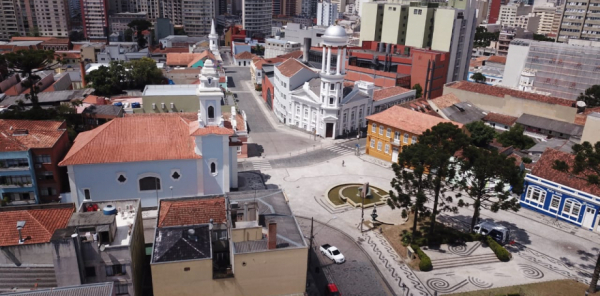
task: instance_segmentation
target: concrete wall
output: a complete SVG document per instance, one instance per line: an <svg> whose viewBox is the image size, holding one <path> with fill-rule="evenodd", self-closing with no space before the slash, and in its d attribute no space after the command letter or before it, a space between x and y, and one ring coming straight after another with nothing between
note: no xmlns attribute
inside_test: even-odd
<svg viewBox="0 0 600 296"><path fill-rule="evenodd" d="M499 97L461 90L445 86L444 89L444 94L453 93L462 101L468 101L474 104L478 107L489 112L499 113L515 117L519 117L524 113L572 123L574 122L576 113L576 108L546 103L538 101L524 99L508 96L508 95L503 98Z"/></svg>
<svg viewBox="0 0 600 296"><path fill-rule="evenodd" d="M450 49L452 42L453 33L455 16L457 11L453 9L437 9L435 13L435 18L433 34L433 39L431 49L441 51L450 51Z"/></svg>
<svg viewBox="0 0 600 296"><path fill-rule="evenodd" d="M229 183L229 164L224 162L224 155L228 155L228 138L224 136L211 135L202 137L202 168L204 177L203 179L204 185L203 183L204 194L218 194L229 191L229 186L225 185ZM217 170L216 174L211 174L210 169L211 162L215 162Z"/></svg>
<svg viewBox="0 0 600 296"><path fill-rule="evenodd" d="M516 87L519 85L520 77L527 59L529 51L529 45L522 45L512 44L509 48L506 62L503 75L502 85L510 87Z"/></svg>
<svg viewBox="0 0 600 296"><path fill-rule="evenodd" d="M362 13L361 21L360 42L365 41L381 41L382 35L382 28L381 21L383 20L384 6L383 4L375 3L362 3L361 8L361 15Z"/></svg>
<svg viewBox="0 0 600 296"><path fill-rule="evenodd" d="M584 126L581 142L587 141L591 143L592 145L599 141L600 141L600 113L592 113L587 116L586 122Z"/></svg>
<svg viewBox="0 0 600 296"><path fill-rule="evenodd" d="M406 42L405 45L414 47L419 48L426 48L431 46L430 42L431 38L428 36L430 32L429 28L431 24L429 20L433 18L434 10L436 9L424 7L410 7L408 13L408 23L407 27L410 29L407 32ZM421 14L417 13L421 10Z"/></svg>
<svg viewBox="0 0 600 296"><path fill-rule="evenodd" d="M186 112L190 112L197 113L200 108L200 104L197 96L181 95L165 95L163 96L142 96L142 108L137 112L148 113L163 113ZM156 108L154 110L152 103L156 104ZM165 108L162 108L161 102L165 104ZM174 103L174 108L171 108L171 103Z"/></svg>
<svg viewBox="0 0 600 296"><path fill-rule="evenodd" d="M408 11L410 10L407 5L389 4L385 4L384 9L383 23L382 28L383 32L381 35L381 42L395 44L405 44L406 38Z"/></svg>
<svg viewBox="0 0 600 296"><path fill-rule="evenodd" d="M53 264L52 254L53 248L50 243L44 243L40 244L29 244L13 246L8 246L0 248L0 266L10 266L33 265L47 265L49 266ZM15 244L18 240L18 237L15 238Z"/></svg>
<svg viewBox="0 0 600 296"><path fill-rule="evenodd" d="M52 256L57 284L59 287L80 285L86 281L82 281L81 267L83 267L83 262L78 260L76 242L77 238L68 237L52 241L52 250L53 248Z"/></svg>
<svg viewBox="0 0 600 296"><path fill-rule="evenodd" d="M84 189L90 189L91 201L105 201L119 199L141 198L143 207L156 206L157 198L164 198L194 196L203 193L201 176L198 172L197 159L188 160L172 160L145 162L81 165L69 166L69 176L73 198L77 200L80 205L84 198ZM139 192L138 177L149 173L160 175L161 183L161 189L157 191L147 191ZM172 171L178 169L181 176L177 181L171 178ZM117 179L120 173L124 174L127 179L125 183L120 183ZM173 186L172 192L168 187Z"/></svg>
<svg viewBox="0 0 600 296"><path fill-rule="evenodd" d="M254 240L258 240L262 239L262 228L263 227L260 226L252 228L236 229L232 229L231 232L231 240L234 242L250 241Z"/></svg>

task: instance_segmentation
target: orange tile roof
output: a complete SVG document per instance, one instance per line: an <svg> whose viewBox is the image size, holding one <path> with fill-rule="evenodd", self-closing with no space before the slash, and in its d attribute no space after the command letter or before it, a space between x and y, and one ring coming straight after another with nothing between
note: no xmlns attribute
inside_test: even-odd
<svg viewBox="0 0 600 296"><path fill-rule="evenodd" d="M147 161L182 159L197 159L201 157L194 152L194 138L189 136L190 120L180 115L149 114L142 116L130 116L114 119L90 131L80 133L75 140L72 147L59 165L64 166L82 164L113 163Z"/></svg>
<svg viewBox="0 0 600 296"><path fill-rule="evenodd" d="M312 71L311 69L296 59L291 58L275 67L280 70L281 74L287 77L291 77L303 69L306 69Z"/></svg>
<svg viewBox="0 0 600 296"><path fill-rule="evenodd" d="M4 211L0 212L0 247L19 245L19 234L16 228L17 221L26 221L25 225L21 232L23 238L31 237L25 240L24 244L29 244L48 243L55 231L66 227L74 211L74 207L64 208L48 208L44 209L12 210Z"/></svg>
<svg viewBox="0 0 600 296"><path fill-rule="evenodd" d="M291 58L298 59L302 57L303 56L303 52L302 50L298 50L286 54L277 56L279 58Z"/></svg>
<svg viewBox="0 0 600 296"><path fill-rule="evenodd" d="M189 136L200 136L212 134L217 135L233 135L234 132L231 126L231 122L227 121L224 122L224 127L214 126L206 126L202 128L199 127L199 121L194 121L189 124Z"/></svg>
<svg viewBox="0 0 600 296"><path fill-rule="evenodd" d="M5 119L0 119L0 152L15 151L25 151L34 148L52 148L55 144L66 131L67 130L61 127L64 122L58 121L11 120Z"/></svg>
<svg viewBox="0 0 600 296"><path fill-rule="evenodd" d="M215 197L213 198L200 198L180 200L161 200L159 217L157 227L164 227L190 225L205 224L209 223L212 218L214 223L226 223L226 216L225 197Z"/></svg>
<svg viewBox="0 0 600 296"><path fill-rule="evenodd" d="M457 96L452 93L449 93L433 99L430 100L441 110L442 110L453 105L461 102L458 98Z"/></svg>
<svg viewBox="0 0 600 296"><path fill-rule="evenodd" d="M516 90L497 86L493 86L484 84L466 81L459 81L446 84L447 87L451 89L456 89L503 98L508 95L514 97L529 100L537 101L550 104L563 105L561 106L573 107L574 101L561 98L544 95Z"/></svg>
<svg viewBox="0 0 600 296"><path fill-rule="evenodd" d="M426 99L421 98L419 99L402 104L399 106L406 108L416 111L431 115L437 117L441 118L443 117L436 112L435 112Z"/></svg>
<svg viewBox="0 0 600 296"><path fill-rule="evenodd" d="M161 49L162 48L157 48L152 51L153 54L158 54L177 53L189 53L189 48L185 47L181 48L173 47L169 48L167 48Z"/></svg>
<svg viewBox="0 0 600 296"><path fill-rule="evenodd" d="M256 56L255 55L249 52L245 51L245 52L240 53L234 56L236 60L241 59L251 59Z"/></svg>
<svg viewBox="0 0 600 296"><path fill-rule="evenodd" d="M286 60L283 58L276 58L264 59L260 58L253 61L253 62L256 68L256 69L261 70L263 65L266 64L272 64L284 62Z"/></svg>
<svg viewBox="0 0 600 296"><path fill-rule="evenodd" d="M370 123L373 122L379 123L399 129L413 134L420 135L425 131L440 123L447 122L452 123L462 128L462 124L454 122L430 115L401 107L396 105L379 113L371 115L366 118Z"/></svg>
<svg viewBox="0 0 600 296"><path fill-rule="evenodd" d="M81 53L77 52L55 52L55 56L63 58L74 59L80 59L81 57Z"/></svg>
<svg viewBox="0 0 600 296"><path fill-rule="evenodd" d="M24 36L26 37L17 36L13 36L15 37L11 37L11 42L18 41L48 41L53 39L57 39L54 37L32 37Z"/></svg>
<svg viewBox="0 0 600 296"><path fill-rule="evenodd" d="M393 86L395 87L390 87L374 91L373 98L374 101L377 101L385 99L394 96L408 92L412 91L411 90L398 86Z"/></svg>
<svg viewBox="0 0 600 296"><path fill-rule="evenodd" d="M244 120L242 115L238 113L237 115L236 113L236 130L239 131L245 131L246 127ZM223 112L223 118L230 118L231 114L232 113L227 112Z"/></svg>
<svg viewBox="0 0 600 296"><path fill-rule="evenodd" d="M167 53L167 58L166 65L171 66L184 66L189 67L191 62L208 57L214 60L215 56L207 50L201 53Z"/></svg>
<svg viewBox="0 0 600 296"><path fill-rule="evenodd" d="M499 56L491 56L486 60L489 62L504 64L506 64L507 57Z"/></svg>
<svg viewBox="0 0 600 296"><path fill-rule="evenodd" d="M492 112L489 112L486 116L481 119L484 121L489 121L502 124L509 126L511 126L516 122L518 118L516 117L501 114Z"/></svg>
<svg viewBox="0 0 600 296"><path fill-rule="evenodd" d="M571 154L550 148L547 148L539 159L535 164L531 172L531 174L581 191L592 194L596 196L600 196L600 188L597 186L588 184L587 180L584 173L574 176L572 174L563 172L553 169L553 165L556 160L561 160L566 162L570 166L574 165L575 156ZM588 173L593 174L593 171Z"/></svg>

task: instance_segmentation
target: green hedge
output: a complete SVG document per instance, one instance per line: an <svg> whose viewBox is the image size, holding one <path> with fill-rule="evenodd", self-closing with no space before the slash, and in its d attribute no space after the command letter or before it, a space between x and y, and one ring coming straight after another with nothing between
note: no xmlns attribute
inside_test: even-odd
<svg viewBox="0 0 600 296"><path fill-rule="evenodd" d="M505 262L509 261L511 257L511 254L504 247L499 244L489 236L485 239L488 245L494 252L499 260Z"/></svg>
<svg viewBox="0 0 600 296"><path fill-rule="evenodd" d="M412 244L411 247L417 254L420 260L419 267L420 271L430 271L433 269L432 265L431 260L420 248L417 244Z"/></svg>

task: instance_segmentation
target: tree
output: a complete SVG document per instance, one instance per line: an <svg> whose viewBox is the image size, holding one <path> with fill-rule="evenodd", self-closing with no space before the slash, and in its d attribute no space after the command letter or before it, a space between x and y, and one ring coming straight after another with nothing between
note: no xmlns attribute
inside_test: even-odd
<svg viewBox="0 0 600 296"><path fill-rule="evenodd" d="M523 134L524 130L523 126L519 124L516 124L508 131L501 133L497 136L497 140L505 147L512 146L519 149L526 149L530 148L535 145L535 141L529 137Z"/></svg>
<svg viewBox="0 0 600 296"><path fill-rule="evenodd" d="M553 169L570 174L571 177L585 180L586 183L600 188L600 142L598 142L593 145L589 142L586 141L581 144L575 144L572 148L572 152L575 156L574 159L568 161L560 160L556 160L553 165ZM600 254L597 259L595 267L588 290L589 293L595 293L597 290L597 286L600 275Z"/></svg>
<svg viewBox="0 0 600 296"><path fill-rule="evenodd" d="M74 30L69 33L69 35L70 41L74 42L77 41L81 41L85 40L85 35L84 37L83 31Z"/></svg>
<svg viewBox="0 0 600 296"><path fill-rule="evenodd" d="M33 27L28 33L27 35L31 37L38 37L40 36L39 29L38 27Z"/></svg>
<svg viewBox="0 0 600 296"><path fill-rule="evenodd" d="M555 40L555 39L544 36L546 35L540 34L533 34L533 40L539 41L543 41L554 42Z"/></svg>
<svg viewBox="0 0 600 296"><path fill-rule="evenodd" d="M510 190L506 188L508 184L513 185L519 181L519 169L514 162L514 158L508 158L494 150L488 150L473 146L464 149L460 163L460 174L458 178L458 183L466 193L468 198L472 199L472 203L468 203L460 199L457 204L461 207L472 207L474 212L471 221L470 230L472 231L480 216L481 208L486 208L494 212L501 210L509 210L518 211L520 207L519 200L511 197Z"/></svg>
<svg viewBox="0 0 600 296"><path fill-rule="evenodd" d="M476 31L474 38L474 47L484 47L489 46L491 41L498 41L500 32L488 32L486 28L484 27L478 27L477 26Z"/></svg>
<svg viewBox="0 0 600 296"><path fill-rule="evenodd" d="M34 109L40 108L37 95L39 91L38 82L42 79L38 74L40 71L51 70L60 63L60 58L55 57L53 50L20 50L18 51L4 54L5 61L8 69L15 73L19 73L24 80L20 83L25 87L29 88L29 93L25 95L27 100L31 101Z"/></svg>
<svg viewBox="0 0 600 296"><path fill-rule="evenodd" d="M125 68L123 62L111 61L108 67L102 66L86 75L85 79L88 83L88 87L94 88L94 94L102 96L110 96L122 93L123 89L122 84L126 77Z"/></svg>
<svg viewBox="0 0 600 296"><path fill-rule="evenodd" d="M452 197L444 195L448 189L455 190L457 185L451 181L455 179L456 170L456 166L451 164L451 158L458 151L469 145L469 138L462 130L452 123L441 123L425 131L419 138L418 142L412 146L429 156L425 162L429 170L429 177L431 181L431 189L433 192L433 209L431 215L431 222L429 232L431 239L435 231L435 225L437 214L441 212L457 212L457 207L448 205L452 202Z"/></svg>
<svg viewBox="0 0 600 296"><path fill-rule="evenodd" d="M161 70L157 68L155 61L150 58L145 57L138 60L133 60L128 62L123 66L127 69L127 73L129 77L129 83L128 88L142 89L148 84L160 84L163 82L164 78Z"/></svg>
<svg viewBox="0 0 600 296"><path fill-rule="evenodd" d="M128 27L136 31L136 36L138 45L140 49L146 47L147 42L143 34L143 31L147 30L152 26L151 22L145 19L135 19L128 24Z"/></svg>
<svg viewBox="0 0 600 296"><path fill-rule="evenodd" d="M427 186L429 175L425 174L427 160L429 156L426 151L420 148L424 145L415 145L405 146L402 151L398 156L398 162L392 165L395 175L391 182L392 189L389 193L388 205L393 209L406 207L411 209L414 214L414 220L412 228L412 232L411 241L417 233L417 222L419 218L419 213L426 213L425 203L427 199L424 191Z"/></svg>
<svg viewBox="0 0 600 296"><path fill-rule="evenodd" d="M477 83L485 83L487 78L486 77L486 76L481 73L474 73L470 78L473 80Z"/></svg>
<svg viewBox="0 0 600 296"><path fill-rule="evenodd" d="M262 45L257 44L254 48L254 50L255 54L259 55L263 55L264 53L264 47L260 46Z"/></svg>
<svg viewBox="0 0 600 296"><path fill-rule="evenodd" d="M493 139L496 133L494 129L481 121L477 121L467 124L466 127L471 135L471 141L473 145L484 148L488 146L488 145Z"/></svg>
<svg viewBox="0 0 600 296"><path fill-rule="evenodd" d="M174 30L174 35L187 35L187 34L184 29L183 27L175 27Z"/></svg>
<svg viewBox="0 0 600 296"><path fill-rule="evenodd" d="M583 101L585 102L587 107L593 107L600 106L600 85L594 85L587 89L586 89L584 93L580 93L580 94L577 99L577 101Z"/></svg>
<svg viewBox="0 0 600 296"><path fill-rule="evenodd" d="M419 83L418 83L414 85L412 89L416 90L416 99L421 98L423 89L422 88Z"/></svg>
<svg viewBox="0 0 600 296"><path fill-rule="evenodd" d="M124 41L127 42L132 42L133 40L133 30L131 29L126 29L124 32Z"/></svg>

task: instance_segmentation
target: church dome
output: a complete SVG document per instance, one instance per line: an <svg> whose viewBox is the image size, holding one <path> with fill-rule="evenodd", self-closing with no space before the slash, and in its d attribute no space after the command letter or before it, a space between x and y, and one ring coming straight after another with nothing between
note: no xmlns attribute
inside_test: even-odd
<svg viewBox="0 0 600 296"><path fill-rule="evenodd" d="M333 46L335 47L346 46L347 44L348 37L344 28L340 26L334 25L327 28L323 36L322 35L323 40L323 44L327 46Z"/></svg>
<svg viewBox="0 0 600 296"><path fill-rule="evenodd" d="M345 29L343 27L335 25L333 25L326 29L325 34L324 33L323 37L341 37L346 38L347 36Z"/></svg>

